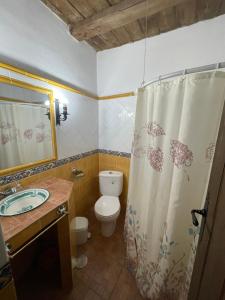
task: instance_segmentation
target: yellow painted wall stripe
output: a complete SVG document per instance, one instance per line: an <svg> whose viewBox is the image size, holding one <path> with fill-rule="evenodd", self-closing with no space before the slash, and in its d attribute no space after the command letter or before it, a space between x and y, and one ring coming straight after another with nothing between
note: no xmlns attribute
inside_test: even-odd
<svg viewBox="0 0 225 300"><path fill-rule="evenodd" d="M127 97L135 96L135 92L128 92L126 93L117 94L106 96L100 96L99 95L98 100L106 100L115 99Z"/></svg>
<svg viewBox="0 0 225 300"><path fill-rule="evenodd" d="M23 69L18 68L11 65L0 62L0 67L25 76L42 81L52 85L78 94L89 97L96 100L99 98L97 96L88 92L83 91L57 82L40 76L36 74L34 74Z"/></svg>
<svg viewBox="0 0 225 300"><path fill-rule="evenodd" d="M117 99L127 97L135 96L135 92L132 92L134 91L124 93L116 94L105 96L98 96L94 94L66 85L46 78L19 68L3 62L0 62L0 68L6 69L13 72L32 78L37 80L42 81L57 87L73 92L80 95L88 97L95 100L104 100Z"/></svg>

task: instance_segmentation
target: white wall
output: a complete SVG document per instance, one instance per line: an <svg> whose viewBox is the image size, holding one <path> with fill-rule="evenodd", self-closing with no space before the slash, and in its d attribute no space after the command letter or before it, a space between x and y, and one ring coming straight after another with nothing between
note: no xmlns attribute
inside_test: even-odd
<svg viewBox="0 0 225 300"><path fill-rule="evenodd" d="M146 81L160 75L184 69L218 62L225 61L225 15L217 18L202 22L166 33L147 39ZM141 84L143 73L143 64L144 40L125 45L121 47L100 52L97 55L97 69L98 95L108 95L136 90ZM126 99L104 101L100 101L99 106L99 147L110 150L130 152L132 136L130 128L134 125L135 101L134 96ZM119 111L117 107L125 105L130 109L128 114L124 114ZM129 130L124 129L128 126ZM115 134L117 132L120 138Z"/></svg>
<svg viewBox="0 0 225 300"><path fill-rule="evenodd" d="M12 62L18 62L18 65L38 70L77 86L95 93L97 89L96 78L96 53L94 49L87 44L78 42L70 35L68 34L66 25L60 20L45 6L38 0L1 0L0 6L0 57Z"/></svg>
<svg viewBox="0 0 225 300"><path fill-rule="evenodd" d="M66 26L39 1L35 0L1 0L0 17L0 59L35 72L49 74L48 78L54 77L77 86L94 93L97 93L96 74L96 52L88 45L84 43L77 43L66 31ZM53 90L55 98L68 102L68 120L56 128L59 159L77 154L98 148L98 105L97 101L55 87L11 72L10 76L36 85L45 87ZM1 69L0 73L9 76L9 72Z"/></svg>

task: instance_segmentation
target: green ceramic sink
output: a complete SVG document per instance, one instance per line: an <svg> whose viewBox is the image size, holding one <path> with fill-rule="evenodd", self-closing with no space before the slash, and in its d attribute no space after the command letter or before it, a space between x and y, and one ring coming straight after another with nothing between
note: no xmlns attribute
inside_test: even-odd
<svg viewBox="0 0 225 300"><path fill-rule="evenodd" d="M45 202L46 202L49 197L49 192L44 189L40 189L36 188L38 189L28 189L18 192L6 197L1 201L0 202L0 216L12 216L21 214L32 210L36 208Z"/></svg>

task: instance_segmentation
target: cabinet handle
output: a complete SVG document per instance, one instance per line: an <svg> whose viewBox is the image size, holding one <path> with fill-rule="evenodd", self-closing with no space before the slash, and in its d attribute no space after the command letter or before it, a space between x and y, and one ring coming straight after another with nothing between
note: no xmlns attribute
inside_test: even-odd
<svg viewBox="0 0 225 300"><path fill-rule="evenodd" d="M57 214L62 215L69 214L67 210L66 211L66 206L65 205L61 205L57 210Z"/></svg>

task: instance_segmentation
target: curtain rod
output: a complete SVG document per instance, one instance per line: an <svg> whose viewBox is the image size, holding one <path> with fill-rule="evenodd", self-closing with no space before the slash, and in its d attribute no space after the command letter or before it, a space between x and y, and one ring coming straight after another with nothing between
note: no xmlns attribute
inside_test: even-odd
<svg viewBox="0 0 225 300"><path fill-rule="evenodd" d="M41 103L35 102L31 102L23 100L16 99L12 98L5 97L0 96L0 104L3 103L7 103L11 104L15 103L23 105L27 105L36 106L40 107L47 108L47 106Z"/></svg>
<svg viewBox="0 0 225 300"><path fill-rule="evenodd" d="M188 74L196 73L201 72L208 71L225 68L225 62L221 62L213 64L198 67L186 69L179 71L174 72L159 76L155 78L143 85L143 87L145 87L149 85L158 81L175 77Z"/></svg>

